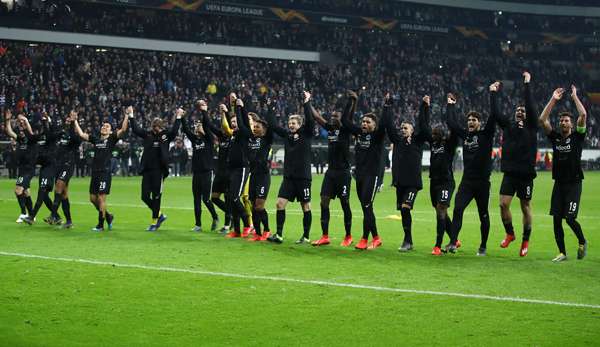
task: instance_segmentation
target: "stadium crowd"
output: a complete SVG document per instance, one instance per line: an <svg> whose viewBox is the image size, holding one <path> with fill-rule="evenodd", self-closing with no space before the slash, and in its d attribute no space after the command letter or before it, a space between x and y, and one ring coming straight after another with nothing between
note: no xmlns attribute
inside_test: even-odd
<svg viewBox="0 0 600 347"><path fill-rule="evenodd" d="M242 5L260 5L356 16L358 14L383 18L392 18L409 22L433 24L449 26L469 26L492 30L567 33L598 35L600 28L600 21L595 18L586 18L563 16L547 16L494 11L490 11L392 1L347 1L335 2L319 0L287 1L256 0L247 2ZM227 23L231 17L206 17L199 21L188 20L192 18L198 18L196 14L171 13L161 10L144 9L138 11L128 8L124 9L110 5L87 3L76 1L32 1L17 7L10 16L18 19L17 26L30 26L47 30L63 30L79 32L99 32L116 34L133 33L138 36L149 37L169 37L179 31L177 38L185 37L194 41L203 39L206 31L223 30L216 23ZM248 24L252 27L257 24L255 20L248 20L236 18L235 22ZM214 18L216 22L206 25L210 18ZM269 25L264 22L259 25ZM282 42L286 40L282 35Z"/></svg>

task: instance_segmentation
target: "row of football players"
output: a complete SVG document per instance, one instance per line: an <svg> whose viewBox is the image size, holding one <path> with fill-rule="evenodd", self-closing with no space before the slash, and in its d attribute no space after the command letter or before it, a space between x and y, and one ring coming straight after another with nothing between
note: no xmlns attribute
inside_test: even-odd
<svg viewBox="0 0 600 347"><path fill-rule="evenodd" d="M11 112L7 111L7 133L18 141L20 154L19 175L15 191L21 210L21 220L31 224L43 202L51 210L48 223L58 223L58 206L63 207L67 228L72 225L68 195L68 184L72 171L75 152L81 140L91 142L95 148L89 198L98 211L98 223L93 231L103 231L105 222L111 229L114 217L107 209L106 200L111 184L110 161L112 149L129 128L143 140L142 173L142 199L152 212L152 222L147 230L156 231L166 219L160 208L163 183L168 174L168 148L181 127L193 146L192 160L195 231L201 231L201 204L205 205L214 220L210 229L215 230L219 222L214 204L225 212L225 232L229 238L252 236L249 240L282 243L287 202L299 201L303 211L303 234L296 243L308 243L312 221L311 206L311 146L315 121L328 132L328 167L320 192L322 237L311 244L317 246L329 245L330 200L338 198L344 214L345 236L341 245L348 248L353 242L351 233L352 215L349 200L352 176L350 170L350 145L354 140L356 164L355 176L357 193L363 213L362 236L354 248L373 249L383 245L378 233L373 205L382 178L385 135L393 143L392 176L405 237L399 251L406 252L413 250L411 211L418 193L422 189L421 162L425 142L431 147L430 196L436 215L436 239L432 255L455 251L461 245L458 237L461 229L464 210L473 199L476 203L481 224L481 241L477 255L486 255L490 224L488 210L492 164L490 155L497 124L504 133L501 166L504 175L500 190L501 215L506 235L500 246L506 248L515 238L510 207L514 195L518 196L523 216L523 232L520 255L527 256L532 222L531 206L537 149L537 134L539 125L551 141L554 152L553 174L554 182L550 213L554 219L554 231L559 252L554 261L567 260L562 223L564 218L579 239L577 255L581 260L587 253L587 244L577 217L583 177L580 161L585 132L586 112L573 85L570 92L579 115L575 126L572 114L566 111L559 114L559 131L553 130L549 120L551 112L564 93L562 88L556 89L539 118L531 94L531 76L526 71L523 75L523 101L515 107L514 117L500 114L498 105L499 81L490 85L490 115L485 125L481 124L481 112L468 111L466 128L461 125L455 110L456 97L448 93L444 125L430 128L430 96L423 97L416 126L404 120L397 131L391 111L393 100L387 93L381 114L365 113L359 125L353 123L358 96L350 90L343 112L334 112L327 120L311 105L311 93L304 91L304 116L290 115L286 129L275 120L275 105L268 100L262 115L247 111L242 100L232 93L229 97L229 105L220 105L221 128L208 121L208 105L202 100L196 103L200 116L191 130L182 109L175 110L175 124L167 130L160 118L153 119L149 131L137 126L132 107L127 107L121 127L114 132L110 123L103 123L99 136L84 133L78 123L77 114L72 111L62 126L44 116L43 131L34 133L25 116L18 115L19 132L15 134L10 125ZM265 203L270 187L269 155L274 134L283 138L285 144L284 175L276 203L276 232L271 233ZM448 212L455 185L452 162L460 139L463 145L464 173L456 194L452 220ZM33 207L28 191L39 149L40 191ZM213 137L218 139L218 160L215 168ZM56 177L54 202L49 196ZM451 241L442 249L444 233Z"/></svg>

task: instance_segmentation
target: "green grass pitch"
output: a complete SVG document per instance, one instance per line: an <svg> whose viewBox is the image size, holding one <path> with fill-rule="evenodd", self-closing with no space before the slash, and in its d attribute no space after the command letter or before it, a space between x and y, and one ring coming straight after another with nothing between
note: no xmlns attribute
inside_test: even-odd
<svg viewBox="0 0 600 347"><path fill-rule="evenodd" d="M114 231L97 234L89 231L96 221L96 212L88 202L88 178L71 181L71 197L75 228L64 232L39 221L33 227L15 224L18 211L13 192L14 181L0 180L0 346L56 346L89 345L121 346L210 345L458 345L515 345L540 346L598 345L600 340L600 253L595 245L600 245L600 173L588 172L585 179L579 219L590 244L588 258L576 261L576 238L565 223L566 242L570 260L556 265L549 260L557 253L548 212L552 183L549 173L541 173L535 182L533 207L534 225L529 256L519 258L521 216L517 199L513 203L513 216L518 238L507 250L498 246L504 235L498 208L499 173L492 176L491 229L487 258L475 256L479 241L479 224L474 202L466 211L462 236L463 246L456 255L430 256L435 236L435 215L430 203L428 185L418 195L413 216L414 252L401 255L397 250L403 235L400 221L389 217L397 214L389 175L374 204L383 246L377 250L363 252L339 247L343 232L341 209L337 200L332 202L332 245L319 248L292 244L301 234L302 219L299 204L288 205L284 245L228 240L211 232L195 233L189 231L193 224L191 177L167 178L162 205L169 219L157 233L145 232L150 216L139 197L141 178L114 178L108 208L116 215ZM323 176L314 176L312 239L320 235L318 194ZM353 233L357 241L361 232L362 214L353 189ZM282 177L273 177L268 205L273 229L275 225L274 204ZM513 301L510 297L593 305L584 307ZM423 293L419 291L495 296L498 300ZM334 286L330 282L382 288ZM208 212L203 211L204 228L210 225ZM43 256L48 258L31 258L7 253ZM44 206L38 220L48 215ZM93 260L100 263L80 262L71 259ZM415 292L393 291L404 288ZM290 280L323 281L319 283Z"/></svg>

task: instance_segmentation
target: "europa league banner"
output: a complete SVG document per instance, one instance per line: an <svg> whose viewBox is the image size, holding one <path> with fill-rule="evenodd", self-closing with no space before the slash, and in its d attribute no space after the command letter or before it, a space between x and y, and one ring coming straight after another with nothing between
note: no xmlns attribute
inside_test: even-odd
<svg viewBox="0 0 600 347"><path fill-rule="evenodd" d="M477 39L501 41L524 42L542 42L553 44L599 45L600 38L587 35L562 34L533 32L508 32L492 28L479 28L459 26L446 26L429 23L402 21L390 18L379 18L344 15L287 9L274 7L268 7L245 4L228 3L211 0L81 0L83 1L168 10L193 12L201 14L214 14L228 16L237 16L295 23L347 26L366 29L374 29L397 32L426 33L444 35L448 34Z"/></svg>

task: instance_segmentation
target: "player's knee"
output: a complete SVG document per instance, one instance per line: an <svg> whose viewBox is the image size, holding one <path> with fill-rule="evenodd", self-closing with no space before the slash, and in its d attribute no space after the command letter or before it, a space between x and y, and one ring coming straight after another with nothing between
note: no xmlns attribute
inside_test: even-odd
<svg viewBox="0 0 600 347"><path fill-rule="evenodd" d="M446 206L439 204L436 207L436 215L439 217L445 217L447 214L447 206Z"/></svg>
<svg viewBox="0 0 600 347"><path fill-rule="evenodd" d="M480 221L481 220L483 221L488 220L489 222L489 213L486 211L481 211L483 212L479 212Z"/></svg>
<svg viewBox="0 0 600 347"><path fill-rule="evenodd" d="M411 206L407 204L403 203L401 206L401 211L408 212L410 212L411 208Z"/></svg>
<svg viewBox="0 0 600 347"><path fill-rule="evenodd" d="M264 210L265 200L261 199L256 199L254 205L254 206L257 211L261 211Z"/></svg>
<svg viewBox="0 0 600 347"><path fill-rule="evenodd" d="M278 199L276 203L276 208L279 210L285 209L286 204L285 200L281 199Z"/></svg>
<svg viewBox="0 0 600 347"><path fill-rule="evenodd" d="M301 203L302 208L303 212L307 212L311 210L311 206L310 202L304 202L306 203Z"/></svg>
<svg viewBox="0 0 600 347"><path fill-rule="evenodd" d="M21 195L25 192L24 191L23 187L19 186L16 186L15 189L15 194L20 195Z"/></svg>
<svg viewBox="0 0 600 347"><path fill-rule="evenodd" d="M568 225L572 227L578 223L575 216L569 215L571 216L567 216L565 219Z"/></svg>

